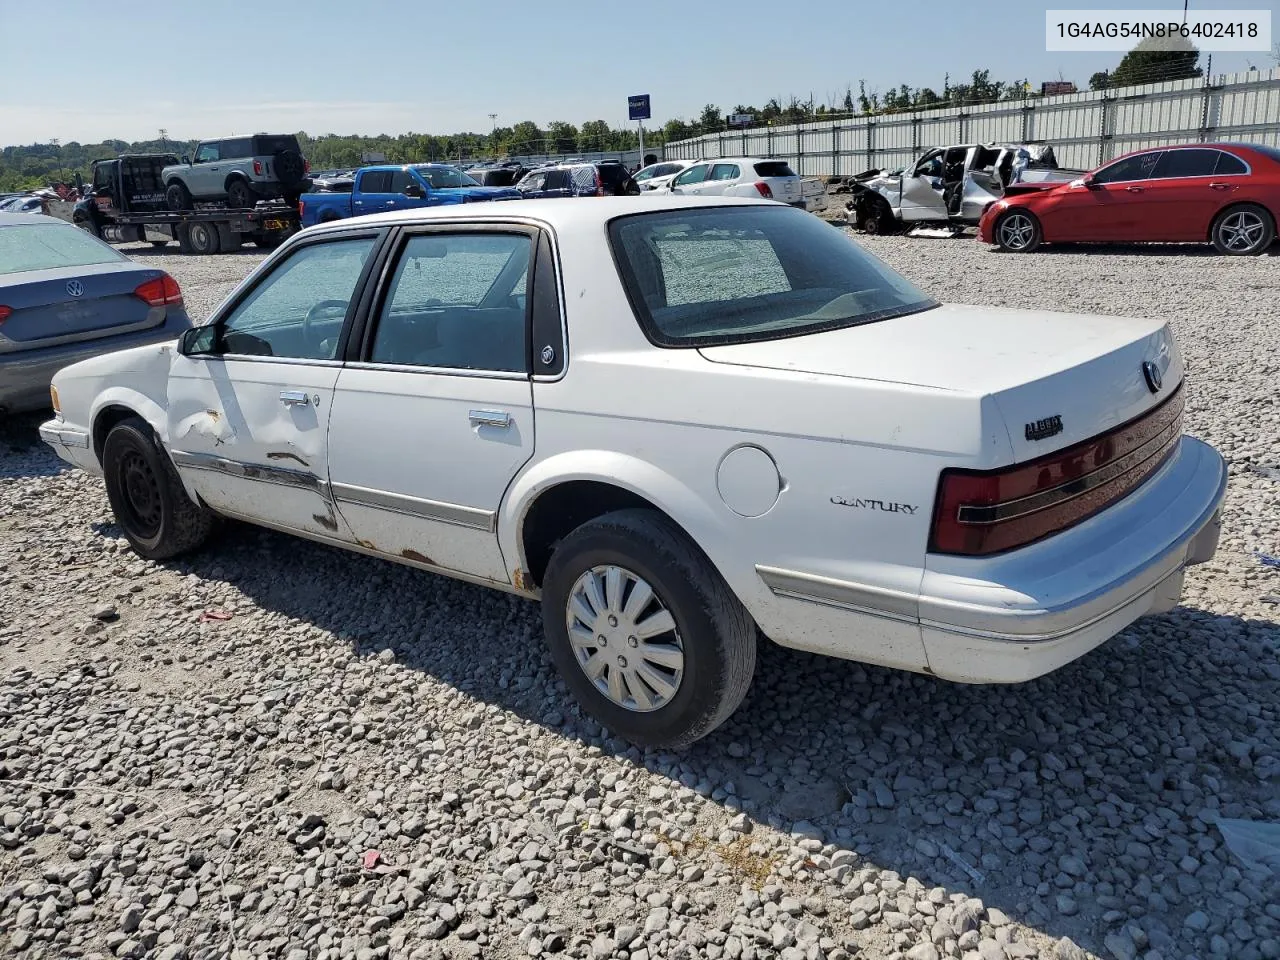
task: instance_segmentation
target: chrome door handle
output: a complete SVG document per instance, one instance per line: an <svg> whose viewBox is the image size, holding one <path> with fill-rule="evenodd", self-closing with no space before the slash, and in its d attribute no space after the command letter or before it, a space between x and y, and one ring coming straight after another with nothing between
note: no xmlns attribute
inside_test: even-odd
<svg viewBox="0 0 1280 960"><path fill-rule="evenodd" d="M308 396L304 391L282 391L279 396L280 401L287 406L298 405L307 405L311 402Z"/></svg>
<svg viewBox="0 0 1280 960"><path fill-rule="evenodd" d="M394 206L396 201L392 200L390 200L385 202L386 207L392 207Z"/></svg>
<svg viewBox="0 0 1280 960"><path fill-rule="evenodd" d="M1130 186L1126 188L1127 192L1135 193L1139 193L1143 192L1145 188L1138 186Z"/></svg>
<svg viewBox="0 0 1280 960"><path fill-rule="evenodd" d="M511 421L510 414L504 411L478 410L472 410L468 413L470 422L475 425L486 425L504 428L509 427Z"/></svg>
<svg viewBox="0 0 1280 960"><path fill-rule="evenodd" d="M1230 189L1231 185L1226 183L1215 182L1211 182L1208 186L1213 189L1218 190L1223 190Z"/></svg>

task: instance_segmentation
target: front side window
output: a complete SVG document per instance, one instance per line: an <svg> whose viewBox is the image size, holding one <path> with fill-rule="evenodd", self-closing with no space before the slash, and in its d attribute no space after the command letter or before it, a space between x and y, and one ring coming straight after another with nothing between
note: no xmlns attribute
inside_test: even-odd
<svg viewBox="0 0 1280 960"><path fill-rule="evenodd" d="M127 261L127 257L83 230L62 222L52 221L38 224L19 223L0 227L0 275L50 269Z"/></svg>
<svg viewBox="0 0 1280 960"><path fill-rule="evenodd" d="M418 183L409 171L402 170L392 171L389 192L400 194L404 194L409 186Z"/></svg>
<svg viewBox="0 0 1280 960"><path fill-rule="evenodd" d="M353 296L367 260L375 246L375 238L365 237L310 244L300 248L273 270L216 328L220 348L212 351L240 355L280 357L313 360L335 360L338 342L349 304Z"/></svg>
<svg viewBox="0 0 1280 960"><path fill-rule="evenodd" d="M739 174L739 169L737 165L731 164L717 164L712 167L708 180L717 181L733 180L738 178Z"/></svg>
<svg viewBox="0 0 1280 960"><path fill-rule="evenodd" d="M1212 175L1219 155L1217 150L1190 148L1186 149L1164 151L1155 166L1151 178L1158 179L1171 179L1193 177L1203 177Z"/></svg>
<svg viewBox="0 0 1280 960"><path fill-rule="evenodd" d="M672 183L676 186L681 186L699 183L705 180L710 169L709 165L704 164L691 167L683 173L676 177Z"/></svg>
<svg viewBox="0 0 1280 960"><path fill-rule="evenodd" d="M546 177L546 173L531 173L519 182L518 188L525 192L536 192L545 189Z"/></svg>
<svg viewBox="0 0 1280 960"><path fill-rule="evenodd" d="M477 186L481 185L478 181L462 171L448 166L431 166L427 165L415 168L433 189L438 189Z"/></svg>
<svg viewBox="0 0 1280 960"><path fill-rule="evenodd" d="M609 226L611 247L633 307L649 338L659 346L686 347L775 339L887 319L935 307L938 303L840 233L801 210L780 206L755 209L668 211L632 215L616 219Z"/></svg>
<svg viewBox="0 0 1280 960"><path fill-rule="evenodd" d="M418 235L407 240L398 262L376 328L369 357L370 362L453 369L517 372L527 371L526 314L528 271L532 243L528 234L469 233Z"/></svg>
<svg viewBox="0 0 1280 960"><path fill-rule="evenodd" d="M1128 157L1100 170L1094 175L1093 183L1116 183L1150 179L1160 158L1164 151L1156 151Z"/></svg>
<svg viewBox="0 0 1280 960"><path fill-rule="evenodd" d="M207 143L200 145L195 157L195 162L199 163L214 162L220 159L220 143Z"/></svg>

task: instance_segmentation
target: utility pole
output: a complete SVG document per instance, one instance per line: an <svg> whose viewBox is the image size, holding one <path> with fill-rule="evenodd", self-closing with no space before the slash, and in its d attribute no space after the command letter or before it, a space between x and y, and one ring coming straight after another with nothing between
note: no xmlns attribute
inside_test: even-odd
<svg viewBox="0 0 1280 960"><path fill-rule="evenodd" d="M490 148L490 153L496 156L496 119L498 115L495 113L489 113L488 116L491 121L491 137L489 146Z"/></svg>

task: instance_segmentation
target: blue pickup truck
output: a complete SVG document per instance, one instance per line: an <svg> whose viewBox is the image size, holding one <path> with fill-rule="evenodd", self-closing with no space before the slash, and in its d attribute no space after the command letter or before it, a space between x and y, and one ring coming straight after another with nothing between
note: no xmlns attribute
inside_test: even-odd
<svg viewBox="0 0 1280 960"><path fill-rule="evenodd" d="M393 210L471 202L521 199L522 194L512 187L485 187L458 169L447 164L370 165L355 171L349 193L332 190L305 193L299 198L299 213L303 227L345 218Z"/></svg>

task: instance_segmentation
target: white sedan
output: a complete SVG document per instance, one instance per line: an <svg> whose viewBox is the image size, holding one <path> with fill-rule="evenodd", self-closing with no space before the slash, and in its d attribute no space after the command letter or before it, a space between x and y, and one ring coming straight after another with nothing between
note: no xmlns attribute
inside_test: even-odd
<svg viewBox="0 0 1280 960"><path fill-rule="evenodd" d="M806 207L801 185L801 179L785 160L758 158L727 157L697 162L672 179L667 187L659 188L659 192L701 197L727 196L771 199L802 208Z"/></svg>
<svg viewBox="0 0 1280 960"><path fill-rule="evenodd" d="M70 365L54 377L54 416L40 434L68 462L103 476L113 514L138 555L158 561L202 546L219 514L540 600L550 654L579 703L614 732L640 744L685 745L711 732L737 708L752 679L758 635L790 647L968 682L1022 682L1081 657L1138 617L1177 604L1185 568L1215 553L1227 471L1216 450L1182 433L1183 359L1164 321L940 304L818 218L770 201L657 197L641 209L624 197L577 205L547 200L420 209L346 220L298 233L248 277L211 316L172 345L123 351Z"/></svg>
<svg viewBox="0 0 1280 960"><path fill-rule="evenodd" d="M658 162L642 168L634 174L633 178L643 191L652 191L666 188L674 177L695 163L693 160L670 160Z"/></svg>

